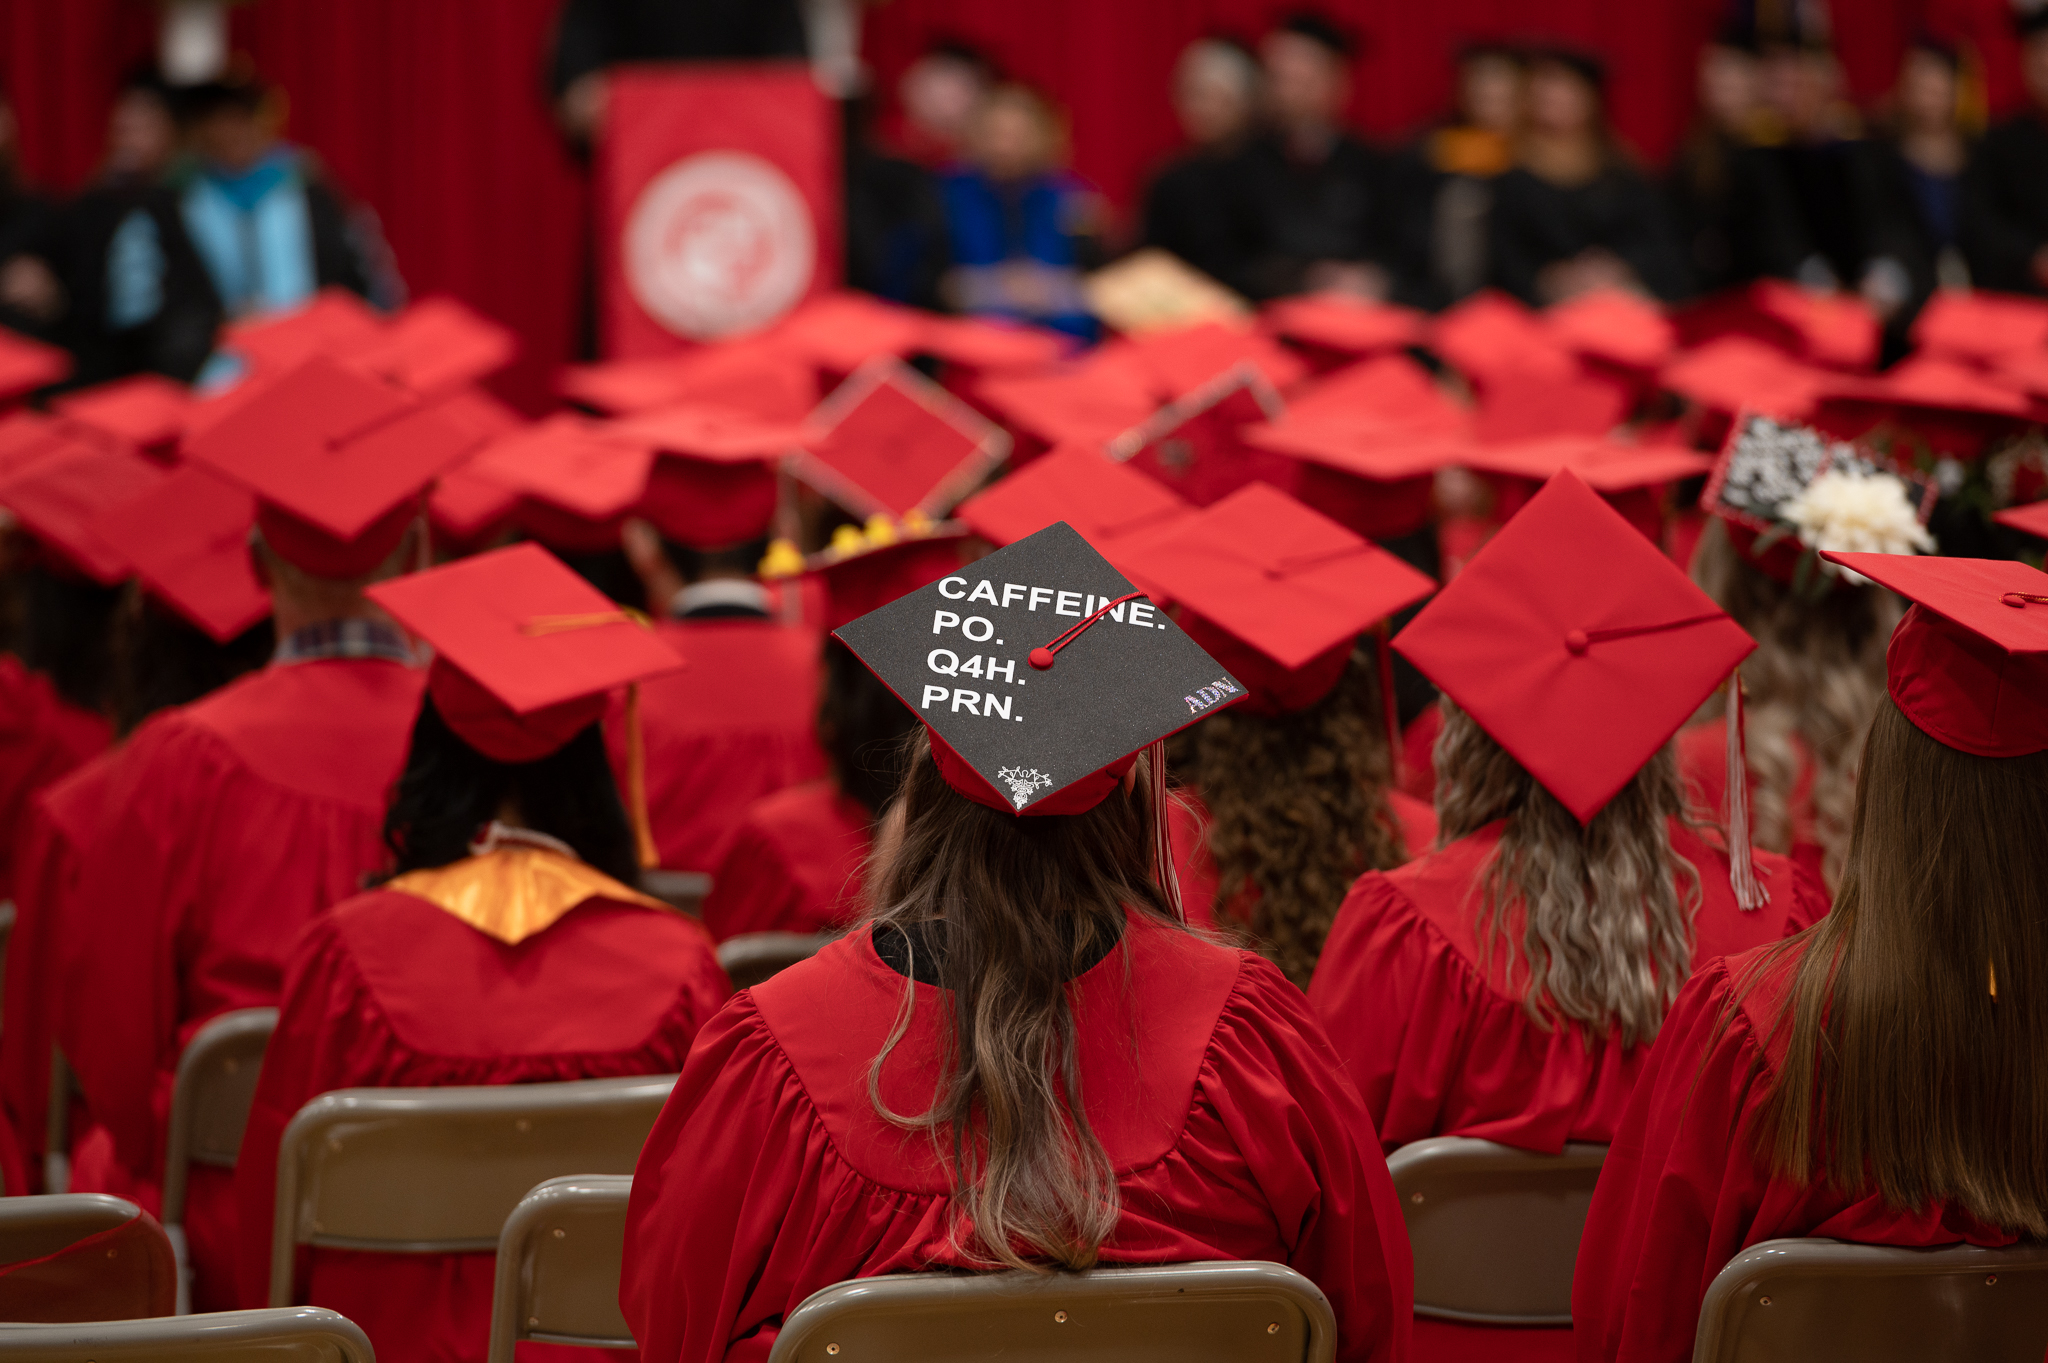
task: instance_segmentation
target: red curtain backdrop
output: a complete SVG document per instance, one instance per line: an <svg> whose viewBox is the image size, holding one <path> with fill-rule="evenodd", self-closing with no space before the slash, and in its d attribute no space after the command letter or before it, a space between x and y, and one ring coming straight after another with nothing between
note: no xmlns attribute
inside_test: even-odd
<svg viewBox="0 0 2048 1363"><path fill-rule="evenodd" d="M542 94L542 65L558 0L253 0L234 15L234 43L291 96L289 135L320 153L339 184L375 209L414 294L451 293L515 328L525 341L521 360L499 391L532 411L552 402L551 373L576 347L585 267L586 179L555 137ZM1166 99L1171 65L1184 42L1212 31L1254 38L1295 0L888 0L867 10L865 48L887 97L904 66L935 37L958 37L983 47L1010 72L1044 87L1070 114L1075 168L1126 206L1151 166L1175 144L1175 128ZM1479 37L1559 38L1602 52L1612 65L1611 108L1626 139L1652 161L1669 153L1690 118L1695 51L1722 9L1715 0L1332 0L1324 8L1355 26L1365 41L1355 80L1355 118L1370 134L1396 138L1437 117L1449 97L1450 57L1460 43ZM33 178L60 190L81 183L97 160L110 96L121 73L153 52L157 7L148 0L0 0L0 77L15 100L25 167ZM1837 39L1852 94L1868 105L1889 89L1902 45L1920 31L1968 40L1981 56L1993 112L2010 111L2022 98L2005 0L1835 0Z"/></svg>

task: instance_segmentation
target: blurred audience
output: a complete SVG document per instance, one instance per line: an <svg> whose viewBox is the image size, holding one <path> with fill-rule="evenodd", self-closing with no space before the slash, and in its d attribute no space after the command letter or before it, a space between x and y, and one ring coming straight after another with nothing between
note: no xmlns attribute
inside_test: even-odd
<svg viewBox="0 0 2048 1363"><path fill-rule="evenodd" d="M58 225L58 213L53 203L26 183L19 167L16 118L11 101L0 91L0 324L34 336L51 337L65 307L64 291L48 260Z"/></svg>
<svg viewBox="0 0 2048 1363"><path fill-rule="evenodd" d="M976 113L999 78L993 64L976 49L950 39L934 45L907 68L896 86L901 114L895 140L902 155L931 168L943 167L965 156Z"/></svg>
<svg viewBox="0 0 2048 1363"><path fill-rule="evenodd" d="M2021 69L2030 107L1990 131L1976 149L1966 170L1958 232L1972 280L1978 287L2040 294L2048 291L2048 8L2037 8L2016 15L2021 41Z"/></svg>
<svg viewBox="0 0 2048 1363"><path fill-rule="evenodd" d="M1494 180L1511 167L1522 126L1525 72L1519 51L1494 42L1467 46L1459 55L1456 88L1457 106L1453 119L1427 136L1421 145L1422 159L1435 188L1428 201L1431 276L1447 301L1463 297L1485 284L1488 274L1488 244Z"/></svg>
<svg viewBox="0 0 2048 1363"><path fill-rule="evenodd" d="M969 127L968 159L945 174L940 183L949 222L953 266L946 283L947 300L963 312L1035 322L1092 340L1096 327L1081 294L1080 274L1100 262L1100 209L1097 194L1061 166L1065 132L1045 97L1027 86L1009 82L990 91L977 108Z"/></svg>
<svg viewBox="0 0 2048 1363"><path fill-rule="evenodd" d="M1261 98L1259 65L1244 46L1228 38L1204 38L1184 48L1174 71L1173 107L1188 147L1160 169L1146 192L1138 237L1142 244L1167 250L1211 276L1221 277L1232 268L1232 242L1227 220L1233 164L1251 131Z"/></svg>
<svg viewBox="0 0 2048 1363"><path fill-rule="evenodd" d="M71 382L84 386L148 370L190 383L210 355L223 310L208 271L187 233L178 195L164 182L180 149L171 93L152 69L133 73L121 87L109 120L106 155L96 179L67 208L55 261L69 301L63 335L77 362Z"/></svg>
<svg viewBox="0 0 2048 1363"><path fill-rule="evenodd" d="M1595 288L1619 286L1671 301L1690 291L1682 251L1659 195L1618 143L1604 115L1605 67L1590 55L1561 47L1534 52L1529 65L1526 123L1515 168L1499 177L1493 212L1493 281L1531 305L1558 302Z"/></svg>
<svg viewBox="0 0 2048 1363"><path fill-rule="evenodd" d="M1762 148L1783 134L1762 97L1762 67L1753 32L1745 25L1730 24L1702 49L1698 69L1698 111L1691 129L1675 156L1669 180L1672 210L1694 289L1706 294L1766 276L1790 278L1797 272L1798 213L1780 163Z"/></svg>
<svg viewBox="0 0 2048 1363"><path fill-rule="evenodd" d="M281 101L254 77L238 75L186 89L179 98L193 157L175 178L184 222L230 319L301 305L323 287L341 287L387 307L400 302L382 239L366 211L350 207L330 184L314 156L280 138Z"/></svg>
<svg viewBox="0 0 2048 1363"><path fill-rule="evenodd" d="M1345 129L1355 42L1351 34L1320 14L1305 11L1288 17L1261 45L1269 127L1248 144L1233 173L1233 215L1237 261L1224 280L1255 300L1312 290L1335 290L1375 299L1409 295L1423 275L1424 244L1403 210L1414 187L1395 158L1369 147Z"/></svg>
<svg viewBox="0 0 2048 1363"><path fill-rule="evenodd" d="M865 95L842 102L845 151L846 282L849 286L900 303L936 310L944 305L939 288L950 259L945 208L933 176L923 165L885 150L872 135L872 102Z"/></svg>

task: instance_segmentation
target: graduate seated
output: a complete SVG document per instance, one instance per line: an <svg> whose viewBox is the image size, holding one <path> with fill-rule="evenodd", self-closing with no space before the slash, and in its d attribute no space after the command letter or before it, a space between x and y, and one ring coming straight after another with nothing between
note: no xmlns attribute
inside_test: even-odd
<svg viewBox="0 0 2048 1363"><path fill-rule="evenodd" d="M253 552L272 600L277 646L268 665L192 704L158 714L127 741L106 781L101 814L79 857L80 876L65 911L83 950L63 975L56 1037L101 1128L74 1167L73 1190L114 1192L153 1205L161 1175L166 1107L180 1050L196 1029L222 1012L277 1003L287 954L305 923L359 887L384 861L379 836L388 791L400 770L425 679L410 642L363 591L417 561L419 506L430 478L471 448L466 434L384 384L317 359L271 384L187 445L188 459L256 494ZM235 1225L225 1172L193 1170L187 1219L198 1310L228 1306Z"/></svg>
<svg viewBox="0 0 2048 1363"><path fill-rule="evenodd" d="M1971 281L1977 288L2035 294L2048 293L2048 8L2015 8L2013 13L2020 40L2020 68L2029 105L1989 131L1973 149L1964 176L1959 207L1958 233Z"/></svg>
<svg viewBox="0 0 2048 1363"><path fill-rule="evenodd" d="M703 927L635 889L645 810L630 821L612 777L600 725L610 691L679 666L676 653L537 546L522 544L372 589L377 600L437 651L384 831L393 873L314 920L297 943L235 1173L243 1228L240 1270L244 1305L265 1301L279 1142L294 1113L320 1093L343 1088L514 1084L674 1072L730 989ZM389 1256L320 1249L303 1253L296 1302L335 1308L367 1330L382 1360L482 1359L489 1336L493 1255Z"/></svg>
<svg viewBox="0 0 2048 1363"><path fill-rule="evenodd" d="M1427 806L1394 788L1383 645L1360 638L1390 614L1429 595L1435 583L1385 551L1266 484L1255 483L1122 555L1133 569L1175 602L1179 623L1247 689L1245 699L1199 725L1187 738L1181 798L1194 802L1207 818L1206 848L1217 899L1191 913L1247 935L1248 942L1305 990L1339 905L1360 873L1397 867L1432 844L1436 826Z"/></svg>
<svg viewBox="0 0 2048 1363"><path fill-rule="evenodd" d="M969 125L968 159L945 172L940 185L949 224L953 265L943 285L948 302L959 311L1040 324L1091 340L1097 328L1081 294L1080 275L1100 263L1101 206L1094 190L1061 166L1065 136L1058 116L1042 94L1020 83L997 85L982 98Z"/></svg>
<svg viewBox="0 0 2048 1363"><path fill-rule="evenodd" d="M1369 1122L1298 991L1269 963L1186 930L1171 875L1159 740L1195 720L1185 695L1228 676L1063 523L1043 530L849 624L839 635L925 723L870 878L868 921L815 956L738 995L705 1030L643 1152L635 1177L623 1261L622 1309L648 1363L766 1358L785 1316L814 1291L838 1281L893 1272L1237 1258L1286 1262L1318 1284L1333 1305L1342 1360L1404 1358L1412 1283L1410 1250ZM930 669L935 625L956 654L977 644L996 669L973 683ZM964 603L983 581L1009 601Z"/></svg>
<svg viewBox="0 0 2048 1363"><path fill-rule="evenodd" d="M1556 475L1395 640L1395 647L1443 690L1443 727L1435 748L1439 849L1400 869L1364 875L1341 908L1308 994L1362 1093L1386 1150L1432 1136L1472 1136L1540 1153L1558 1154L1567 1142L1609 1143L1665 1013L1698 962L1788 936L1826 912L1826 899L1783 858L1742 847L1732 859L1689 813L1669 737L1754 644L1656 549L1572 473ZM1495 1348L1544 1350L1547 1341L1491 1332ZM1433 1321L1417 1328L1440 1347L1466 1328Z"/></svg>
<svg viewBox="0 0 2048 1363"><path fill-rule="evenodd" d="M1671 301L1689 292L1683 252L1663 199L1617 141L1605 115L1605 68L1597 59L1577 51L1555 48L1533 54L1528 69L1526 124L1516 167L1497 179L1492 215L1492 280L1498 286L1533 306L1562 301L1596 288L1621 287Z"/></svg>
<svg viewBox="0 0 2048 1363"><path fill-rule="evenodd" d="M2040 906L2048 896L2048 575L2014 562L1848 553L1829 557L1915 602L1891 638L1887 693L1868 732L1844 886L1833 914L1793 940L1710 963L1684 988L1651 1053L1596 1188L1576 1268L1572 1312L1586 1358L1663 1363L1690 1360L1702 1296L1720 1268L1747 1246L1784 1237L1819 1237L1890 1246L2001 1245L2048 1236L2048 1173L2039 1135L2048 1125L2048 960Z"/></svg>

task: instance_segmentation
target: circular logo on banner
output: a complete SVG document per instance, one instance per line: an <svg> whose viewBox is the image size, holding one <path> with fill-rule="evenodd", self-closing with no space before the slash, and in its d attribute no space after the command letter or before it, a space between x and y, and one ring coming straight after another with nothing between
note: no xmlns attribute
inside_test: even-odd
<svg viewBox="0 0 2048 1363"><path fill-rule="evenodd" d="M766 325L795 305L809 288L816 262L816 242L809 207L792 180L771 162L749 153L724 151L695 154L674 163L647 183L633 207L624 231L623 256L628 285L641 307L669 330L691 339L708 340Z"/></svg>

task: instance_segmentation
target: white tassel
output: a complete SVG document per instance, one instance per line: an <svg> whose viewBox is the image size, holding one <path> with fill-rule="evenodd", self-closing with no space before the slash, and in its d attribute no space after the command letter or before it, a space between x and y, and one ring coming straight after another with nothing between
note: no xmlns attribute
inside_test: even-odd
<svg viewBox="0 0 2048 1363"><path fill-rule="evenodd" d="M1738 672L1730 677L1726 722L1726 784L1724 812L1729 847L1731 887L1740 910L1753 911L1769 903L1771 899L1757 876L1753 859L1741 680Z"/></svg>
<svg viewBox="0 0 2048 1363"><path fill-rule="evenodd" d="M1185 925L1187 920L1173 855L1164 742L1155 742L1147 748L1146 759L1154 801L1154 869L1155 881L1176 921Z"/></svg>

